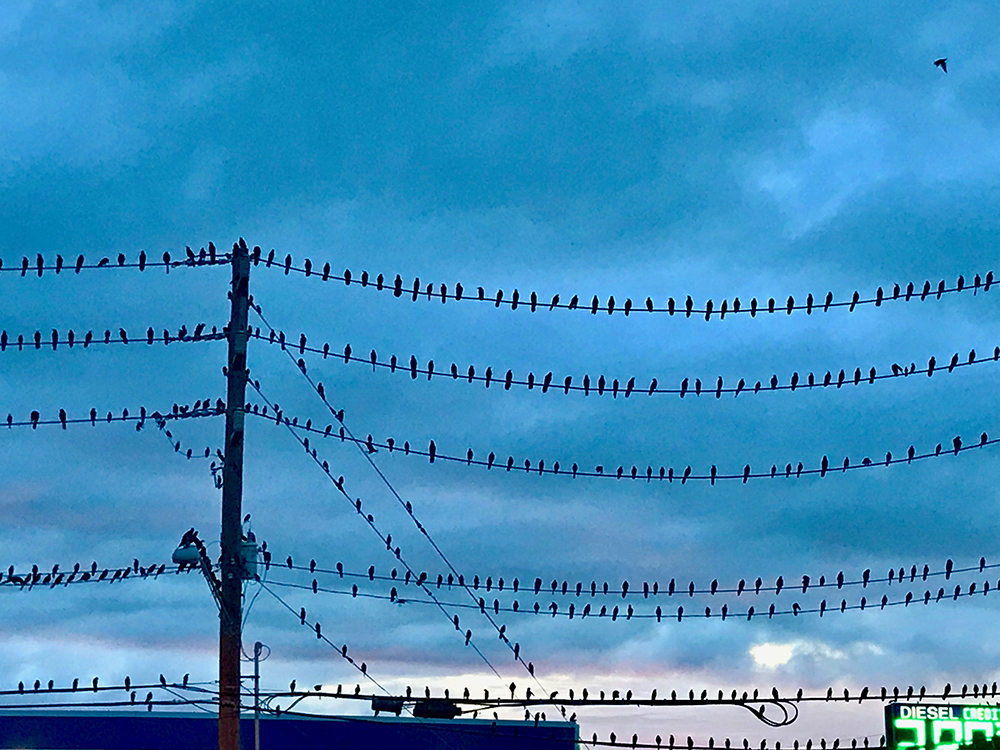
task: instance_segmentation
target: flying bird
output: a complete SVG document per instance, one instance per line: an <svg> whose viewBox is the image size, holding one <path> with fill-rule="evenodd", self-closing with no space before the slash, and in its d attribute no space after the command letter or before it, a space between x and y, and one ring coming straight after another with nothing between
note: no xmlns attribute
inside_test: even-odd
<svg viewBox="0 0 1000 750"><path fill-rule="evenodd" d="M940 67L944 73L947 73L947 58L941 58L934 61L934 66Z"/></svg>

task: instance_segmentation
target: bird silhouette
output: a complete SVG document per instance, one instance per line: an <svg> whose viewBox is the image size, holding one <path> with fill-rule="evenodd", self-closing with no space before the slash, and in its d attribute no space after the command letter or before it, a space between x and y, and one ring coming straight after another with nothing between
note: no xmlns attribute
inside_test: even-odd
<svg viewBox="0 0 1000 750"><path fill-rule="evenodd" d="M941 58L934 61L934 66L941 68L944 73L947 73L947 58Z"/></svg>

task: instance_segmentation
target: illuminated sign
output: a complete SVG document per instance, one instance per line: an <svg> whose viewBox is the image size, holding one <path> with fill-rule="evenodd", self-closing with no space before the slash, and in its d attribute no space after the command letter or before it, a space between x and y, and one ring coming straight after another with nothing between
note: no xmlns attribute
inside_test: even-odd
<svg viewBox="0 0 1000 750"><path fill-rule="evenodd" d="M912 748L931 750L958 750L960 746L969 747L994 747L994 737L1000 742L1000 706L906 704L894 703L885 707L886 739L889 750L905 750Z"/></svg>

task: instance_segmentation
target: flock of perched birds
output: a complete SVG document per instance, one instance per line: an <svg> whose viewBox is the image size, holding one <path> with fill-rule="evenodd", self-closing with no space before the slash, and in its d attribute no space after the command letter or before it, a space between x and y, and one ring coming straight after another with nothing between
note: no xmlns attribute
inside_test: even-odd
<svg viewBox="0 0 1000 750"><path fill-rule="evenodd" d="M946 451L942 443L938 443L932 452L918 454L914 445L909 446L905 456L894 456L890 450L877 462L866 456L858 462L852 462L848 455L839 466L834 467L827 456L823 456L818 467L808 468L801 461L794 465L788 462L782 471L776 463L768 471L754 473L750 464L746 464L740 473L730 474L720 473L717 466L713 464L707 474L695 474L691 464L678 472L672 467L660 466L658 472L649 464L644 471L634 464L629 470L625 465L619 465L616 470L606 470L603 464L596 465L593 471L588 471L575 462L567 469L557 461L547 468L544 459L533 464L528 458L520 465L511 454L505 462L491 451L485 459L477 459L471 447L464 457L441 454L435 441L431 439L426 450L416 449L407 440L400 443L390 436L384 443L378 442L370 434L364 439L351 436L342 425L335 431L332 423L323 428L313 425L311 418L300 423L297 417L288 417L279 408L269 414L268 407L250 404L249 413L295 429L358 444L371 454L383 450L428 458L429 464L441 460L482 467L530 472L578 477L630 478L634 480L678 482L683 485L690 481L707 480L714 486L717 481L740 480L746 484L750 479L775 478L782 476L786 478L816 475L824 478L828 472L902 463L951 453L957 456L961 451L985 447L994 443L986 432L981 433L977 441L971 444L964 444L960 436L953 437L951 449ZM336 413L339 420L343 421L343 410ZM304 446L310 451L308 438L304 438ZM318 392L322 387L321 382L317 387Z"/></svg>
<svg viewBox="0 0 1000 750"><path fill-rule="evenodd" d="M130 337L124 328L119 328L116 336L109 330L105 330L102 337L96 337L92 329L79 336L72 330L68 330L63 338L55 328L47 337L36 330L33 336L27 338L23 335L18 335L16 341L6 330L0 331L0 352L6 351L7 347L16 347L19 352L33 345L36 350L49 345L54 352L60 344L73 348L76 344L85 348L95 343L107 344L120 342L124 344L144 342L149 345L161 340L166 346L174 341L185 342L207 341L225 339L227 335L225 326L221 331L214 325L209 333L205 323L199 323L190 331L183 325L175 335L165 328L161 336L150 326L143 337Z"/></svg>
<svg viewBox="0 0 1000 750"><path fill-rule="evenodd" d="M770 619L776 616L817 614L822 617L828 612L865 611L867 607L883 610L888 606L908 606L912 603L937 603L947 598L957 601L959 597L972 596L979 592L986 596L992 590L1000 589L1000 581L994 586L986 579L981 587L974 581L963 591L963 584L957 584L952 592L947 592L943 586L939 588L936 595L929 588L920 596L908 591L904 598L892 600L884 593L879 601L862 596L856 604L849 604L845 598L839 604L822 599L816 606L804 607L795 600L785 610L772 603L765 609L750 605L745 613L747 622L765 616ZM629 603L623 607L602 605L599 610L589 602L579 609L574 602L562 609L555 600L544 607L536 600L531 607L522 608L517 598L504 607L496 597L491 603L482 597L478 597L478 608L481 613L513 613L538 615L544 612L552 617L562 616L572 620L578 616L581 620L591 616L599 619L608 618L615 623L620 617L626 621L654 619L659 623L674 616L659 606L644 613L638 611ZM359 597L380 599L405 605L408 600L401 597L393 586L388 596L361 592L357 584L353 584L351 592L319 587L317 579L312 579L312 593L350 594L353 598ZM717 612L710 606L705 606L703 612L705 618L718 617L723 621L731 617L742 617L726 603ZM681 604L676 611L676 621L703 617L698 611L686 610ZM305 588L296 584L272 581L272 585ZM515 660L519 660L519 644L513 642L512 649ZM472 608L467 604L442 602L445 606ZM499 626L500 638L506 642L505 626ZM471 630L465 630L466 646L473 636ZM455 630L461 631L457 614L454 618ZM417 582L418 586L428 590L428 584ZM305 625L305 610L302 609L302 624Z"/></svg>
<svg viewBox="0 0 1000 750"><path fill-rule="evenodd" d="M566 376L560 384L551 371L538 378L530 371L525 380L516 379L511 368L503 376L489 367L480 375L473 366L460 370L454 362L447 369L437 370L432 359L422 368L414 354L406 361L392 354L388 360L379 360L376 350L372 349L367 358L355 356L349 342L341 353L333 352L327 342L322 348L307 346L307 336L301 333L297 344L289 342L283 332L272 330L265 336L259 328L250 332L251 337L288 349L319 354L325 359L331 356L343 359L345 363L363 363L392 372L408 373L414 381L419 376L449 378L456 381L483 382L488 389L493 383L509 391L514 384L546 393L551 389L567 394L571 391L601 395L608 393L615 398L620 394L627 398L635 392L648 394L676 394L683 398L687 395L714 394L716 398L731 393L736 397L743 393L832 387L841 388L845 385L873 384L877 380L921 374L931 377L939 371L953 372L955 368L990 361L1000 361L1000 346L995 347L991 356L978 357L974 348L965 356L955 352L944 366L932 355L928 360L926 367L920 368L913 361L909 365L891 364L891 374L881 374L872 366L865 374L859 366L852 373L843 368L836 374L829 370L820 379L812 371L802 377L796 370L784 384L775 373L768 382L756 381L752 386L742 377L735 386L725 386L723 377L719 375L713 387L699 378L683 378L677 388L661 388L657 377L652 378L648 388L636 387L636 377L623 382L616 378L610 381L602 374L594 380L587 373L577 385L572 376ZM299 368L306 372L306 363L299 359Z"/></svg>
<svg viewBox="0 0 1000 750"><path fill-rule="evenodd" d="M289 253L281 264L276 262L274 249L263 259L259 246L252 251L251 260L256 265L263 262L266 267L277 266L287 275L293 270L308 276L314 275L325 281L331 280L342 281L349 286L352 282L381 291L389 291L396 297L409 296L413 302L424 296L427 300L440 299L442 303L451 300L473 299L492 303L498 308L505 304L513 309L526 306L532 313L546 306L550 311L558 308L589 310L593 315L603 311L610 315L618 311L627 316L633 311L660 312L690 316L704 314L707 321L715 313L720 320L727 314L749 313L753 317L764 310L769 313L803 310L810 314L814 311L827 311L832 307L848 306L851 312L860 304L874 304L879 307L886 300L925 299L929 296L941 297L945 293L960 292L971 287L975 295L981 289L987 292L994 282L993 271L988 272L984 277L976 273L970 286L963 275L959 276L954 287L949 288L943 279L934 287L926 280L919 291L912 281L904 287L895 283L890 293L880 286L873 297L863 299L857 290L852 295L850 301L835 302L833 293L829 291L821 302L810 293L804 302L797 303L791 294L783 304L770 297L766 303L759 303L755 297L747 306L735 296L732 303L724 299L717 308L711 299L698 309L690 294L682 304L669 297L666 307L658 307L649 296L641 307L628 298L619 306L613 295L604 302L595 294L588 305L576 294L567 302L562 302L558 293L546 304L534 291L524 298L516 288L506 299L503 290L498 290L495 295L488 295L484 287L478 287L473 295L466 295L462 283L456 283L450 292L446 284L422 283L418 277L407 285L399 274L390 283L382 273L373 279L364 270L357 279L348 268L339 276L332 274L330 264L326 263L321 272L314 269L313 261L306 259L302 268L294 266L292 257Z"/></svg>
<svg viewBox="0 0 1000 750"><path fill-rule="evenodd" d="M870 585L925 581L942 576L949 581L954 573L983 572L1000 566L996 564L988 565L985 557L981 557L977 566L956 569L952 559L948 558L941 570L933 570L925 563L920 570L915 564L908 569L904 566L890 568L885 576L873 578L871 568L864 570L858 579L848 579L842 570L828 580L824 574L816 578L807 575L787 580L780 574L771 586L758 576L753 582L742 578L735 587L721 586L716 577L708 587L700 588L692 581L686 586L678 585L673 577L662 590L657 581L645 581L640 586L631 586L626 579L618 586L610 586L606 580L602 585L593 580L588 586L581 581L573 585L567 580L552 579L548 584L539 576L531 582L522 583L517 576L510 578L474 575L468 578L463 575L437 574L436 580L425 572L414 574L408 570L401 573L394 567L389 574L377 574L375 565L370 565L366 572L347 571L339 561L333 569L319 566L314 558L306 565L296 565L289 555L283 565L289 569L346 578L361 579L407 585L434 585L437 589L458 587L487 592L509 590L537 595L588 596L654 597L663 594L669 596L686 594L691 597L696 595L749 594L778 594L787 589L801 589L802 594L813 588L860 586L865 589ZM264 568L269 571L273 562L272 553L264 547Z"/></svg>
<svg viewBox="0 0 1000 750"><path fill-rule="evenodd" d="M9 427L30 425L34 430L41 424L60 424L64 430L68 424L89 422L94 426L100 418L105 422L120 421L137 421L137 429L141 430L147 418L153 420L162 428L168 420L219 415L225 413L226 403L219 399L213 404L210 399L197 400L193 405L174 404L172 410L164 415L158 411L149 412L141 405L138 415L131 415L127 408L123 409L121 416L116 418L110 410L104 417L100 416L95 407L90 410L88 417L71 419L64 408L59 410L57 419L49 420L42 420L39 410L32 410L26 422L15 421L12 413L8 413L5 424Z"/></svg>
<svg viewBox="0 0 1000 750"><path fill-rule="evenodd" d="M207 249L203 248L196 254L188 245L185 258L173 260L169 252L163 252L162 261L150 261L144 250L139 252L137 262L129 263L124 253L118 253L115 264L120 268L137 268L142 272L148 267L165 267L168 273L171 267L186 266L230 264L231 256L227 254L218 254L214 245L210 242ZM53 271L58 275L64 270L80 273L84 269L115 267L108 256L101 257L96 263L87 264L84 254L79 254L74 262L67 263L63 255L57 255L54 264L47 265L43 255L38 253L33 263L25 256L18 267L3 267L3 262L0 258L0 271L19 272L22 278L32 271L40 278L45 271Z"/></svg>
<svg viewBox="0 0 1000 750"><path fill-rule="evenodd" d="M327 281L331 279L392 292L397 299L405 294L415 301L422 296L428 299L452 300L473 299L492 302L497 308L504 304L515 310L520 306L536 311L539 307L589 310L592 314L621 312L627 316L633 311L660 312L689 316L703 314L708 321L714 312L720 320L727 314L749 313L753 318L760 312L783 311L790 315L793 310L805 310L809 315L815 310L827 311L832 307L848 306L852 312L858 304L874 304L879 307L885 300L940 298L944 293L959 292L971 287L975 295L980 288L988 292L994 280L993 271L988 272L984 278L976 273L970 286L963 276L959 276L954 287L949 288L943 279L934 287L926 280L920 290L911 282L904 287L896 283L889 293L879 286L873 298L863 299L856 290L848 302L835 302L831 291L820 302L809 293L804 303L797 303L790 294L782 305L772 297L760 304L755 297L746 306L735 296L731 303L725 299L717 306L709 299L703 308L697 308L691 295L682 304L669 297L666 307L657 307L650 296L641 307L628 298L619 307L613 295L604 302L595 294L588 305L575 295L565 304L557 293L548 303L541 302L534 291L524 299L516 288L507 299L501 289L494 295L487 295L484 287L478 287L474 295L466 296L464 287L457 282L450 292L446 284L421 284L419 277L407 286L399 274L390 283L381 273L373 279L364 270L356 280L348 268L339 276L332 274L330 263L326 262L321 270L314 270L313 262L306 258L301 268L294 266L292 256L288 253L282 262L276 262L274 248L264 257L260 246L255 246L250 254L251 263L283 268L286 275L292 270ZM184 259L172 259L169 252L163 252L162 262L150 263L144 251L140 251L137 263L128 263L125 254L118 253L117 267L137 267L141 272L148 266L163 266L169 272L170 268L182 265L212 265L230 263L232 255L217 253L214 243L196 253L188 245ZM57 255L54 265L46 265L43 255L37 254L34 264L25 256L18 267L4 268L0 259L0 271L19 271L22 277L33 270L40 278L47 269L59 274L65 267L79 273L82 269L112 267L111 257L102 257L95 265L87 265L83 254L79 255L74 263L68 265L62 255ZM238 248L247 249L244 239L234 244L234 253ZM935 62L945 69L945 63L943 59Z"/></svg>
<svg viewBox="0 0 1000 750"><path fill-rule="evenodd" d="M48 571L40 570L38 565L33 565L29 571L17 572L12 564L6 571L6 577L0 570L0 585L8 585L30 590L36 586L47 586L51 588L61 585L67 586L75 582L107 582L112 583L127 579L133 575L141 578L158 577L169 569L166 564L153 564L143 567L136 557L131 566L99 569L97 562L92 562L89 569L82 568L78 562L70 570L61 570L57 563ZM180 565L173 572L179 573L185 569Z"/></svg>

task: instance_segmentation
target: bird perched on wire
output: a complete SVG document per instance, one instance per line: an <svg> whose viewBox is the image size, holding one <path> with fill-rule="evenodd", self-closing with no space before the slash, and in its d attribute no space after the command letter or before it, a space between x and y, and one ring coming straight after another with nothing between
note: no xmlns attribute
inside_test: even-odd
<svg viewBox="0 0 1000 750"><path fill-rule="evenodd" d="M947 73L947 58L941 58L934 61L934 66L940 67L944 73Z"/></svg>

